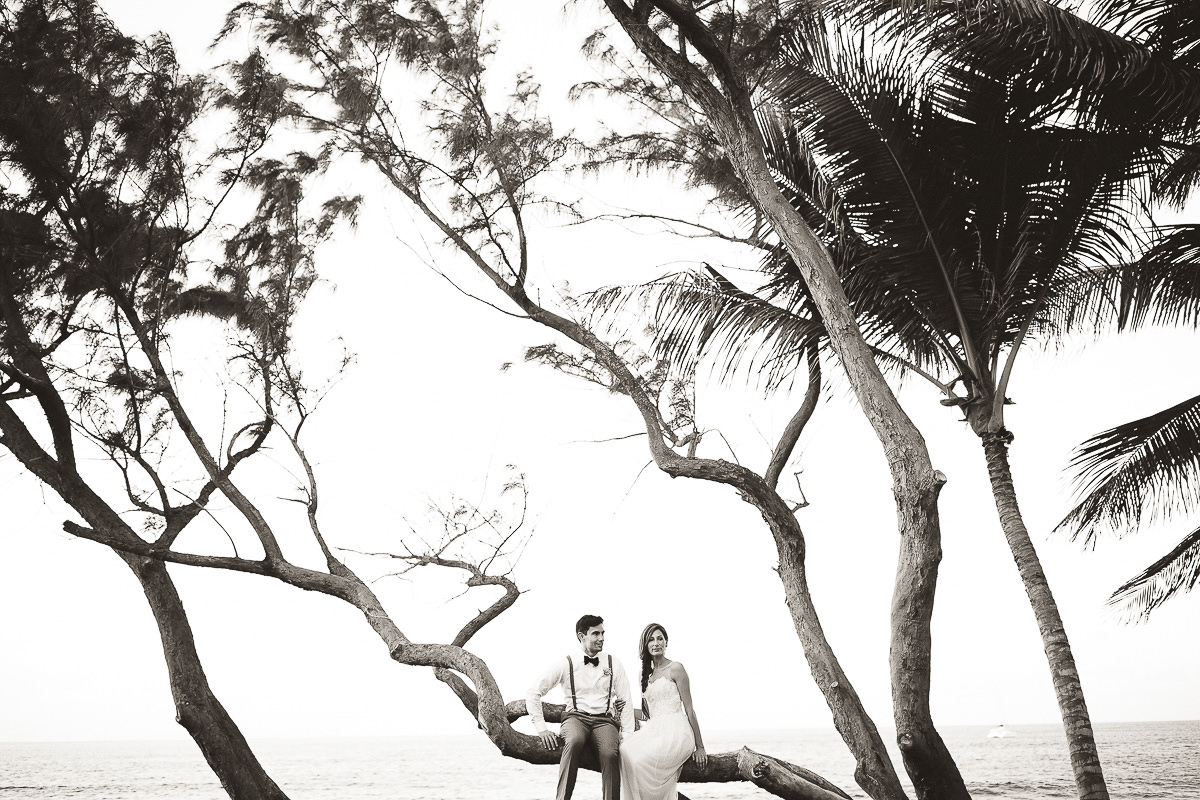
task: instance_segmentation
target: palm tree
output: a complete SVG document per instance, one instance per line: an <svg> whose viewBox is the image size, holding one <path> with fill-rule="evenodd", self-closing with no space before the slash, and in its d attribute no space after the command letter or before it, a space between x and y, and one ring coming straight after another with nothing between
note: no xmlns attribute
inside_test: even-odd
<svg viewBox="0 0 1200 800"><path fill-rule="evenodd" d="M1055 90L1077 102L1078 119L1093 129L1135 138L1158 159L1149 201L1183 209L1200 179L1200 20L1187 0L1103 0L1094 11L1095 25L1086 24L1041 1L1010 0L1001 3L971 4L950 10L947 3L930 3L924 10L938 9L957 24L942 24L935 35L941 46L995 69L1036 71ZM1199 423L1195 416L1199 397L1094 436L1080 446L1071 465L1080 500L1059 526L1091 544L1104 528L1135 528L1144 520L1190 498ZM1139 260L1101 266L1065 292L1064 317L1078 319L1090 313L1100 325L1112 320L1119 330L1148 323L1196 325L1200 320L1200 224L1152 228L1153 243ZM1109 602L1122 603L1133 616L1143 616L1200 579L1200 533L1192 532L1170 552L1115 590ZM967 18L975 19L971 37L960 35Z"/></svg>
<svg viewBox="0 0 1200 800"><path fill-rule="evenodd" d="M1144 90L1174 66L1149 55L1144 44L1087 24L1048 4L1014 0L1004 13L972 17L960 3L927 3L915 17L899 12L848 38L825 34L839 27L818 19L798 20L773 80L765 87L775 110L760 112L778 182L833 255L862 327L885 364L928 378L945 394L944 404L959 407L981 442L1003 530L1037 619L1055 685L1081 798L1108 797L1084 697L1062 621L1018 506L1007 454L1012 437L1003 420L1007 389L1021 345L1058 338L1079 319L1080 283L1106 264L1129 264L1136 249L1141 204L1150 180L1173 162L1165 142L1121 120L1121 99L1147 115L1154 101ZM765 261L766 284L752 301L719 278L659 287L661 347L667 352L689 338L721 356L729 371L746 355L746 330L767 331L762 364L798 364L797 331L785 334L787 314L799 325L810 325L797 268L781 250ZM1117 68L1069 58L1068 42L1083 52L1113 54ZM868 46L861 37L871 33L881 36Z"/></svg>
<svg viewBox="0 0 1200 800"><path fill-rule="evenodd" d="M1045 96L1037 79L981 71L953 58L934 66L926 84L896 83L858 55L829 60L798 43L774 90L788 116L782 118L776 160L785 163L798 156L789 138L804 142L824 167L847 222L838 232L848 243L845 269L850 282L862 281L865 301L859 309L882 352L900 368L926 377L945 394L944 404L959 407L982 445L1002 530L1031 603L1051 671L1081 798L1106 798L1107 793L1082 686L1061 616L1019 508L1007 455L1012 436L1005 424L1007 389L1018 353L1029 340L1055 338L1063 333L1058 301L1071 280L1094 264L1126 260L1123 246L1134 230L1130 188L1148 173L1148 155L1136 140L1096 133L1062 122L1063 97Z"/></svg>

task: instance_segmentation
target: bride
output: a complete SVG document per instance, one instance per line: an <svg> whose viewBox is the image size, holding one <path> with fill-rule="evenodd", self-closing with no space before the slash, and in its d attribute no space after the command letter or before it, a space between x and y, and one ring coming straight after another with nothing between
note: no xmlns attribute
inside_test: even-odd
<svg viewBox="0 0 1200 800"><path fill-rule="evenodd" d="M681 663L667 659L665 655L668 639L665 628L653 622L645 628L640 639L642 710L635 712L635 718L641 722L640 728L625 736L620 747L622 794L623 800L677 800L676 784L682 767L690 756L702 769L708 762L692 701L688 674Z"/></svg>

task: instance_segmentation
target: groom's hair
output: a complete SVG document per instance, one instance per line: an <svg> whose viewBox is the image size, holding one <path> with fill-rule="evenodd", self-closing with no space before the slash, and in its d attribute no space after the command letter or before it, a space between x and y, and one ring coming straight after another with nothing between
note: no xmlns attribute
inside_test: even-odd
<svg viewBox="0 0 1200 800"><path fill-rule="evenodd" d="M592 628L602 624L603 620L600 616L587 614L579 619L576 624L576 630L577 636L583 636Z"/></svg>

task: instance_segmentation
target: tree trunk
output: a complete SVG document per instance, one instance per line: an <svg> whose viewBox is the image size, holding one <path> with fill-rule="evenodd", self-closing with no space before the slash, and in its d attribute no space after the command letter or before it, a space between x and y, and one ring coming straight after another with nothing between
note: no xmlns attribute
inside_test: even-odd
<svg viewBox="0 0 1200 800"><path fill-rule="evenodd" d="M758 754L748 748L743 748L738 754L738 768L743 775L764 790L788 800L848 800L848 796L835 787L815 781L807 771L790 763Z"/></svg>
<svg viewBox="0 0 1200 800"><path fill-rule="evenodd" d="M829 257L777 187L760 149L753 146L743 126L726 126L714 125L735 169L770 220L775 231L796 262L826 323L832 346L846 372L856 396L883 447L892 476L901 543L892 603L890 663L897 743L918 798L930 800L967 800L969 795L957 766L933 724L929 704L931 652L931 624L938 567L941 559L940 528L937 499L945 478L934 470L923 437L896 400L864 340Z"/></svg>
<svg viewBox="0 0 1200 800"><path fill-rule="evenodd" d="M828 252L778 187L766 158L751 94L722 44L689 8L664 0L629 7L624 0L604 0L606 7L644 55L702 109L734 171L798 267L825 324L832 346L849 379L852 389L881 444L891 472L901 540L901 551L892 603L891 675L897 742L919 798L931 800L967 800L969 796L959 770L932 722L929 707L931 622L938 565L941 559L940 532L937 499L944 477L934 470L923 437L896 400L862 335ZM713 70L715 81L663 41L647 23L649 5L663 11Z"/></svg>
<svg viewBox="0 0 1200 800"><path fill-rule="evenodd" d="M743 466L724 461L680 456L670 449L663 440L653 402L640 387L637 379L611 348L582 326L537 306L520 288L501 286L531 319L559 332L592 352L626 389L646 420L650 448L656 464L669 475L715 482L737 489L744 500L758 509L775 540L786 601L813 678L827 701L836 727L856 761L856 781L875 800L901 800L906 797L886 747L826 639L809 595L804 569L805 539L791 509L766 479ZM902 592L905 612L893 614L893 630L900 629L906 637L913 626L919 631L924 619L924 636L915 638L915 646L929 648L928 615L932 609L932 584L927 580L916 582L922 593ZM925 662L925 679L921 679L919 658L911 660L911 671L899 674L893 669L893 677L917 693L928 693L928 658ZM913 565L922 566L920 557L901 561L900 573L907 578ZM929 740L903 736L900 746L921 747ZM957 800L957 795L942 793L930 797ZM928 704L916 703L911 706L928 714ZM940 548L933 553L933 575L940 556ZM933 500L941 484L934 484ZM908 608L924 609L924 616ZM949 759L944 747L941 752Z"/></svg>
<svg viewBox="0 0 1200 800"><path fill-rule="evenodd" d="M1007 453L1012 435L1004 429L981 435L993 493L1002 529L1015 561L1039 628L1066 734L1079 800L1108 800L1108 793L1079 676L1061 618L1036 552L1020 513L1014 488Z"/></svg>
<svg viewBox="0 0 1200 800"><path fill-rule="evenodd" d="M885 745L875 725L863 707L860 699L843 670L824 633L808 589L805 569L803 540L763 512L763 516L774 533L780 561L778 570L785 594L785 599L813 679L821 691L832 714L835 727L856 759L855 782L874 800L893 798L901 800L906 796Z"/></svg>
<svg viewBox="0 0 1200 800"><path fill-rule="evenodd" d="M140 581L156 622L163 646L178 721L190 734L232 800L287 800L287 796L263 769L241 732L211 690L199 658L188 619L181 600L163 562L130 554L118 552Z"/></svg>

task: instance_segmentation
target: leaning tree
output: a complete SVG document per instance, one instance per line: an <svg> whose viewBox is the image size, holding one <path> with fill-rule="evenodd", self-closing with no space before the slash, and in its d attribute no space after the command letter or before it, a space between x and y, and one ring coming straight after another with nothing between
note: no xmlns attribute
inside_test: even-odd
<svg viewBox="0 0 1200 800"><path fill-rule="evenodd" d="M170 490L157 469L167 450L170 408L181 412L163 356L169 344L167 325L183 293L186 249L208 226L215 205L207 207L191 192L198 165L187 158L191 128L217 93L205 81L180 75L170 43L159 37L142 42L121 35L91 3L32 2L5 5L0 14L0 166L6 180L0 195L0 443L32 475L63 498L79 517L65 524L69 532L107 544L133 572L145 594L162 640L178 721L189 731L227 791L236 798L284 798L208 685L183 604L162 559L151 556L152 549L168 550L183 531L205 513L209 501L239 465L259 452L273 425L267 417L241 430L219 461L209 453L210 477ZM206 167L231 187L244 183L254 154L269 132L273 95L254 79L252 61L243 74L256 111ZM155 535L150 542L121 512L130 503ZM95 469L97 453L108 463L107 477Z"/></svg>
<svg viewBox="0 0 1200 800"><path fill-rule="evenodd" d="M791 22L778 3L753 3L740 11L736 3L693 4L674 0L605 0L604 6L643 57L695 106L712 140L718 145L729 173L796 267L828 333L829 343L883 449L892 476L901 544L900 563L892 601L891 679L896 740L918 797L966 797L962 776L933 723L929 707L931 620L941 549L937 498L946 477L934 469L923 437L896 400L859 325L830 252L804 215L791 203L767 157L768 134L761 120L758 87L773 63L769 46Z"/></svg>

